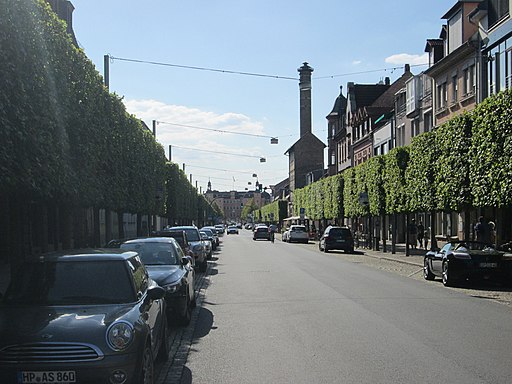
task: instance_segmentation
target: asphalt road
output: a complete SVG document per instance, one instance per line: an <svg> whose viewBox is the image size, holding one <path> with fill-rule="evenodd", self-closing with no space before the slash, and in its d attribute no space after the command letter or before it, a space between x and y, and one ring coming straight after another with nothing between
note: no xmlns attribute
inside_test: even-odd
<svg viewBox="0 0 512 384"><path fill-rule="evenodd" d="M179 358L186 360L180 381L173 381L169 374L165 382L198 383L350 383L510 383L512 372L510 347L512 343L512 311L510 307L488 300L483 300L454 289L446 289L439 283L426 282L418 278L417 266L395 266L406 270L404 274L365 265L360 256L337 253L322 254L312 245L288 244L280 242L253 241L248 230L238 235L224 236L222 251L210 266L209 275L201 293L200 307L195 311L194 328L182 332L190 332L191 342Z"/></svg>

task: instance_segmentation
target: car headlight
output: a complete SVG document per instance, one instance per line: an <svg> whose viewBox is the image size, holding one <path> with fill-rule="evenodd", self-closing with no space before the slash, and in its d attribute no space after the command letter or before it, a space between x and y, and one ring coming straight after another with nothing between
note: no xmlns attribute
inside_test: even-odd
<svg viewBox="0 0 512 384"><path fill-rule="evenodd" d="M163 285L163 287L166 291L166 293L174 293L178 291L181 287L181 283L179 280L178 282L170 283L172 284Z"/></svg>
<svg viewBox="0 0 512 384"><path fill-rule="evenodd" d="M120 351L125 350L129 346L133 339L134 332L131 324L125 321L120 321L115 323L114 323L108 328L106 338L107 336L107 343L112 350L116 351Z"/></svg>

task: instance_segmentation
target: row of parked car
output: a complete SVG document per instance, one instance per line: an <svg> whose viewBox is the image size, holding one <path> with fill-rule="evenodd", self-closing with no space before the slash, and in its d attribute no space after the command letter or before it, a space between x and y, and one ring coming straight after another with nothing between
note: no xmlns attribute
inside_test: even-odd
<svg viewBox="0 0 512 384"><path fill-rule="evenodd" d="M5 295L0 294L0 383L109 383L116 384L133 383L150 384L154 382L154 363L156 359L167 360L169 351L168 323L186 325L190 322L192 309L197 304L194 283L196 272L205 272L208 260L219 243L219 238L224 232L211 227L199 228L191 226L165 228L149 237L111 241L109 248L79 250L51 253L26 261L15 270Z"/></svg>

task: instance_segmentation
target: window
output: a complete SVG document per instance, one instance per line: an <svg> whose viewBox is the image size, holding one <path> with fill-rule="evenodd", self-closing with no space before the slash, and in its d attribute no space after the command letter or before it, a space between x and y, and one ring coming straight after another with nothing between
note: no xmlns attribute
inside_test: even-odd
<svg viewBox="0 0 512 384"><path fill-rule="evenodd" d="M416 109L416 78L412 78L406 85L406 113L408 114L412 112Z"/></svg>
<svg viewBox="0 0 512 384"><path fill-rule="evenodd" d="M491 95L497 92L496 90L495 67L495 62L496 60L494 55L493 57L491 53L489 53L488 68L488 91L489 95Z"/></svg>
<svg viewBox="0 0 512 384"><path fill-rule="evenodd" d="M447 104L447 85L445 81L437 86L437 110L441 110L446 108Z"/></svg>
<svg viewBox="0 0 512 384"><path fill-rule="evenodd" d="M399 126L398 125L397 130L396 139L397 147L404 146L405 144L405 124L403 124Z"/></svg>
<svg viewBox="0 0 512 384"><path fill-rule="evenodd" d="M411 121L411 137L414 137L420 134L419 119L416 118Z"/></svg>
<svg viewBox="0 0 512 384"><path fill-rule="evenodd" d="M463 70L463 96L468 96L474 94L475 76L475 65L472 65Z"/></svg>
<svg viewBox="0 0 512 384"><path fill-rule="evenodd" d="M505 55L505 88L508 89L512 88L512 49L509 48L506 52Z"/></svg>
<svg viewBox="0 0 512 384"><path fill-rule="evenodd" d="M462 45L462 12L461 10L455 14L452 18L448 20L448 54L449 54Z"/></svg>
<svg viewBox="0 0 512 384"><path fill-rule="evenodd" d="M432 128L432 113L430 112L424 114L424 132L429 132Z"/></svg>
<svg viewBox="0 0 512 384"><path fill-rule="evenodd" d="M458 99L458 80L457 75L454 75L452 78L452 96L451 100L452 104L456 103Z"/></svg>
<svg viewBox="0 0 512 384"><path fill-rule="evenodd" d="M509 0L489 0L488 5L488 23L490 28L496 24L504 17L509 14Z"/></svg>
<svg viewBox="0 0 512 384"><path fill-rule="evenodd" d="M332 151L331 154L331 160L330 165L335 165L336 160L335 151Z"/></svg>

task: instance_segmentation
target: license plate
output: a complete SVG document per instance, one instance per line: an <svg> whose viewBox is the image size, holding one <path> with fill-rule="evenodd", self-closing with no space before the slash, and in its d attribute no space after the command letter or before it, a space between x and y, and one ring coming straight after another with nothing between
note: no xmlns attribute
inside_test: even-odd
<svg viewBox="0 0 512 384"><path fill-rule="evenodd" d="M498 264L496 263L481 263L478 265L482 268L497 268L498 266Z"/></svg>
<svg viewBox="0 0 512 384"><path fill-rule="evenodd" d="M342 243L346 241L342 239L338 239L337 241L338 243Z"/></svg>
<svg viewBox="0 0 512 384"><path fill-rule="evenodd" d="M18 384L55 384L76 383L76 376L75 371L23 371L18 373Z"/></svg>

